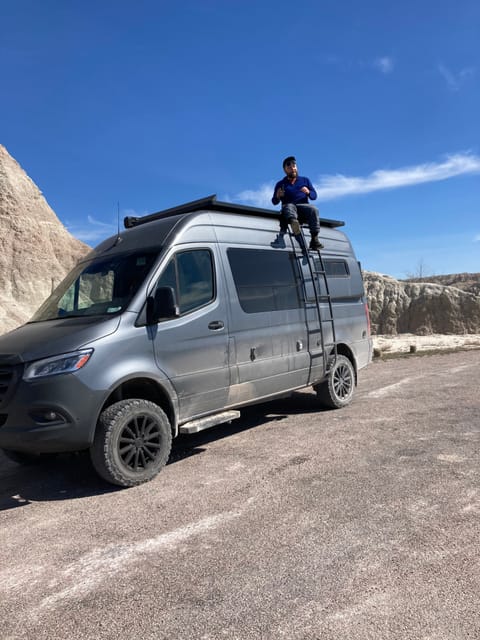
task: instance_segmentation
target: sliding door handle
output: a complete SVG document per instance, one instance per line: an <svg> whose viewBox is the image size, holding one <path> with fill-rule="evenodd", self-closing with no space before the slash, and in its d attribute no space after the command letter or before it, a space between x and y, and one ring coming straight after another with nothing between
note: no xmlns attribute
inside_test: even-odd
<svg viewBox="0 0 480 640"><path fill-rule="evenodd" d="M223 329L224 327L224 323L221 321L213 321L209 323L208 328L211 330L216 330Z"/></svg>

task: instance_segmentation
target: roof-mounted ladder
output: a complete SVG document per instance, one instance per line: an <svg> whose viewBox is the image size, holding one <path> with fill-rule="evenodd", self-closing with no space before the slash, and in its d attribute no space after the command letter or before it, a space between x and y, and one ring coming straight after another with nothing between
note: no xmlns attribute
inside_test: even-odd
<svg viewBox="0 0 480 640"><path fill-rule="evenodd" d="M318 329L322 351L323 369L326 375L337 360L337 345L333 307L324 260L320 249L314 250L308 250L306 240L301 226L300 236L295 236L289 227L289 235L295 257L301 260L306 259L309 274L311 279L313 292L313 302L318 320ZM302 279L306 303L308 305L307 287L303 268L298 264L298 269ZM326 342L324 324L330 327L331 342ZM309 340L313 338L311 334L318 331L309 329ZM322 282L324 293L322 294Z"/></svg>

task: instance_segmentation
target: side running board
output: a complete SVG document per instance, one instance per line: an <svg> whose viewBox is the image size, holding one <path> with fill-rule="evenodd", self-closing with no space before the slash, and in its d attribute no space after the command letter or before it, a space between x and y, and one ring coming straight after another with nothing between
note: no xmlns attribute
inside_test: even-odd
<svg viewBox="0 0 480 640"><path fill-rule="evenodd" d="M179 427L179 433L184 434L193 434L223 423L229 422L240 417L240 411L227 411L212 415L185 423Z"/></svg>

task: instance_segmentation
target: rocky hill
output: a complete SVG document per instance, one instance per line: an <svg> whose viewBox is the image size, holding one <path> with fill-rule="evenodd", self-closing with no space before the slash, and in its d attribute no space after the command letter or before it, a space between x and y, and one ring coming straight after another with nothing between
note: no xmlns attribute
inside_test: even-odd
<svg viewBox="0 0 480 640"><path fill-rule="evenodd" d="M37 187L20 166L9 154L4 146L0 145L0 334L14 328L28 319L77 261L90 250L88 246L71 236L61 223Z"/></svg>
<svg viewBox="0 0 480 640"><path fill-rule="evenodd" d="M427 335L432 333L451 334L480 333L480 296L471 291L465 291L455 286L450 286L433 282L423 282L399 281L381 274L364 272L365 286L369 303L373 333L394 335L401 333L413 333L419 335ZM469 283L474 279L471 274L462 274ZM454 280L455 276L437 276L437 279L442 278Z"/></svg>
<svg viewBox="0 0 480 640"><path fill-rule="evenodd" d="M410 278L404 281L406 282L425 283L434 283L441 284L445 286L452 286L467 292L480 295L480 273L462 273L458 274L454 274L434 276L419 278Z"/></svg>

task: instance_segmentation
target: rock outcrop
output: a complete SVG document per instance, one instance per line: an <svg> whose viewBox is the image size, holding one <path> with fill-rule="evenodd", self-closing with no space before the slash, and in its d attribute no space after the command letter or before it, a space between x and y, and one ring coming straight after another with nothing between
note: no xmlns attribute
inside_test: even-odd
<svg viewBox="0 0 480 640"><path fill-rule="evenodd" d="M434 276L419 278L410 278L404 281L407 282L432 283L441 284L447 286L455 287L464 291L480 295L480 273L460 273L458 274L453 274Z"/></svg>
<svg viewBox="0 0 480 640"><path fill-rule="evenodd" d="M59 283L74 264L90 250L88 246L76 239L67 231L48 204L41 192L20 166L9 154L4 146L0 145L0 333L3 333L27 321L55 286Z"/></svg>
<svg viewBox="0 0 480 640"><path fill-rule="evenodd" d="M376 273L364 272L365 287L369 304L373 334L395 335L401 333L413 333L419 335L426 335L434 333L451 334L480 333L480 296L455 287L429 282L418 282L398 281L391 277Z"/></svg>

